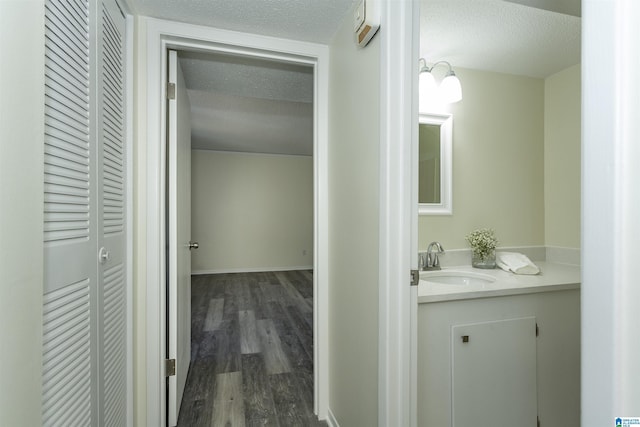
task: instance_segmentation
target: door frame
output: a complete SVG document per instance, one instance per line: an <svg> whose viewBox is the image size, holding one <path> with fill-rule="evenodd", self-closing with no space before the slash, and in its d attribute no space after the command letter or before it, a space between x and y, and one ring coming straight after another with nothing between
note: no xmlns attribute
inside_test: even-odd
<svg viewBox="0 0 640 427"><path fill-rule="evenodd" d="M420 1L411 0L399 2L388 1L381 3L381 26L385 31L381 31L380 74L380 176L379 191L380 198L379 289L379 323L378 426L417 426L417 286L410 286L410 271L418 269L418 165L417 161L418 145L418 69L420 25Z"/></svg>
<svg viewBox="0 0 640 427"><path fill-rule="evenodd" d="M166 145L166 86L165 88L167 49L208 51L271 59L314 66L314 387L314 410L321 419L326 419L328 404L328 168L328 95L329 53L328 46L223 30L150 18L140 18L140 28L146 27L146 39L138 45L146 49L146 57L142 56L139 70L142 81L146 77L146 101L146 146L139 149L146 157L146 185L143 190L146 225L146 296L146 402L147 425L166 425L166 395L164 369L166 346L166 306L165 283L166 271L165 248L165 207ZM140 95L145 91L139 87Z"/></svg>

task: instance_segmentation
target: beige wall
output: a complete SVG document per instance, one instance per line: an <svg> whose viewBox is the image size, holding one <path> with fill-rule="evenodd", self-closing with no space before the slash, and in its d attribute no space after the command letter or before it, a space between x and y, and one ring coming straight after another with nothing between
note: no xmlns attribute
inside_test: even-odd
<svg viewBox="0 0 640 427"><path fill-rule="evenodd" d="M313 158L309 156L288 156L192 150L192 239L199 242L200 248L192 252L192 272L205 272L252 271L270 269L309 268L313 267Z"/></svg>
<svg viewBox="0 0 640 427"><path fill-rule="evenodd" d="M545 120L544 124L545 144L545 185L544 189L545 207L545 245L552 246L579 248L581 243L580 233L581 185L581 76L580 65L576 65L546 78L545 83Z"/></svg>
<svg viewBox="0 0 640 427"><path fill-rule="evenodd" d="M419 250L426 250L430 241L440 241L446 249L468 248L464 236L478 227L494 227L501 246L544 245L544 80L482 71L455 68L463 89L463 100L447 108L453 115L453 216L420 216L419 221Z"/></svg>
<svg viewBox="0 0 640 427"><path fill-rule="evenodd" d="M44 122L44 2L39 0L25 1L0 1L0 79L4 84L0 105L0 326L0 365L3 370L0 388L0 425L33 427L41 425L42 321L43 268L43 154Z"/></svg>
<svg viewBox="0 0 640 427"><path fill-rule="evenodd" d="M379 206L378 186L379 180L378 162L379 132L379 80L380 46L378 35L365 49L359 50L354 43L351 20L346 18L330 46L329 189L329 308L329 366L330 396L329 407L341 426L377 426L378 400L378 282Z"/></svg>

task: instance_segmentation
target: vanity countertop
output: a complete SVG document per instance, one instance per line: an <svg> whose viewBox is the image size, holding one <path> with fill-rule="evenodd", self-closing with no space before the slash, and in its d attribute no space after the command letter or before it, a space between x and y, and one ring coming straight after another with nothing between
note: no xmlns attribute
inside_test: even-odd
<svg viewBox="0 0 640 427"><path fill-rule="evenodd" d="M561 264L547 262L535 261L536 265L540 268L540 273L536 275L517 275L498 268L494 269L481 269L473 268L469 265L442 268L442 272L453 271L479 273L489 275L495 278L495 282L480 284L462 285L442 284L425 281L421 276L418 287L418 303L427 303L492 297L576 289L580 289L580 267L575 265Z"/></svg>

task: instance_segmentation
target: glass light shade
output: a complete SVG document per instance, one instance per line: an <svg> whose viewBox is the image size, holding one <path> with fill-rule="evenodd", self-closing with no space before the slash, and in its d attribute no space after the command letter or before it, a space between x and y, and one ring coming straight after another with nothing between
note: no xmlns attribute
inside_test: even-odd
<svg viewBox="0 0 640 427"><path fill-rule="evenodd" d="M428 71L423 71L419 73L419 110L424 111L427 105L437 96L438 88L434 76Z"/></svg>
<svg viewBox="0 0 640 427"><path fill-rule="evenodd" d="M460 101L462 97L461 85L459 80L452 71L450 74L445 77L440 86L441 96L444 101L450 103L454 103Z"/></svg>

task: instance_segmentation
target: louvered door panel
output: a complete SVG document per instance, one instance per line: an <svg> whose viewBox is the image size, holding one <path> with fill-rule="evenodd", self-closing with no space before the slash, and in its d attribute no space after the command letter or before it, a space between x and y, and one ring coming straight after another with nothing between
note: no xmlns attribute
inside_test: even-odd
<svg viewBox="0 0 640 427"><path fill-rule="evenodd" d="M68 285L47 294L44 301L44 362L43 379L46 386L43 392L43 404L42 408L44 425L70 425L90 426L92 421L91 364L91 323L89 307L90 303L90 284L88 280Z"/></svg>
<svg viewBox="0 0 640 427"><path fill-rule="evenodd" d="M95 303L97 276L95 257L96 235L94 153L91 138L89 4L81 0L47 0L45 6L45 130L44 153L44 249L45 275L43 321L43 393L42 416L44 426L93 426L98 417L95 411L96 334Z"/></svg>
<svg viewBox="0 0 640 427"><path fill-rule="evenodd" d="M91 160L89 118L90 111L89 98L89 47L88 4L84 2L69 2L62 0L47 1L45 16L46 21L45 74L45 180L44 237L46 250L53 251L49 255L69 256L74 252L86 251L90 244L92 221L90 217L90 182ZM55 259L49 258L49 268L47 272L49 290L74 282L76 271L69 275L57 270ZM73 9L74 15L68 14L68 9Z"/></svg>
<svg viewBox="0 0 640 427"><path fill-rule="evenodd" d="M127 323L125 197L125 87L124 48L125 18L114 0L46 0L45 141L45 275L43 357L43 426L125 426L127 422L127 358ZM103 258L98 257L99 253L109 254Z"/></svg>
<svg viewBox="0 0 640 427"><path fill-rule="evenodd" d="M103 60L101 70L101 77L102 81L101 90L102 149L103 153L102 160L102 207L104 234L108 236L120 234L124 231L124 124L123 86L124 82L123 53L123 42L122 35L112 16L113 12L119 15L114 18L122 18L117 10L110 12L105 5L102 11Z"/></svg>
<svg viewBox="0 0 640 427"><path fill-rule="evenodd" d="M126 422L126 325L125 215L125 170L124 59L124 17L114 2L105 0L99 5L98 48L98 139L101 155L98 162L100 174L99 225L100 229L99 236L100 245L109 251L109 259L100 267L101 299L101 364L101 392L104 397L104 404L101 408L101 418L106 426L124 426Z"/></svg>

